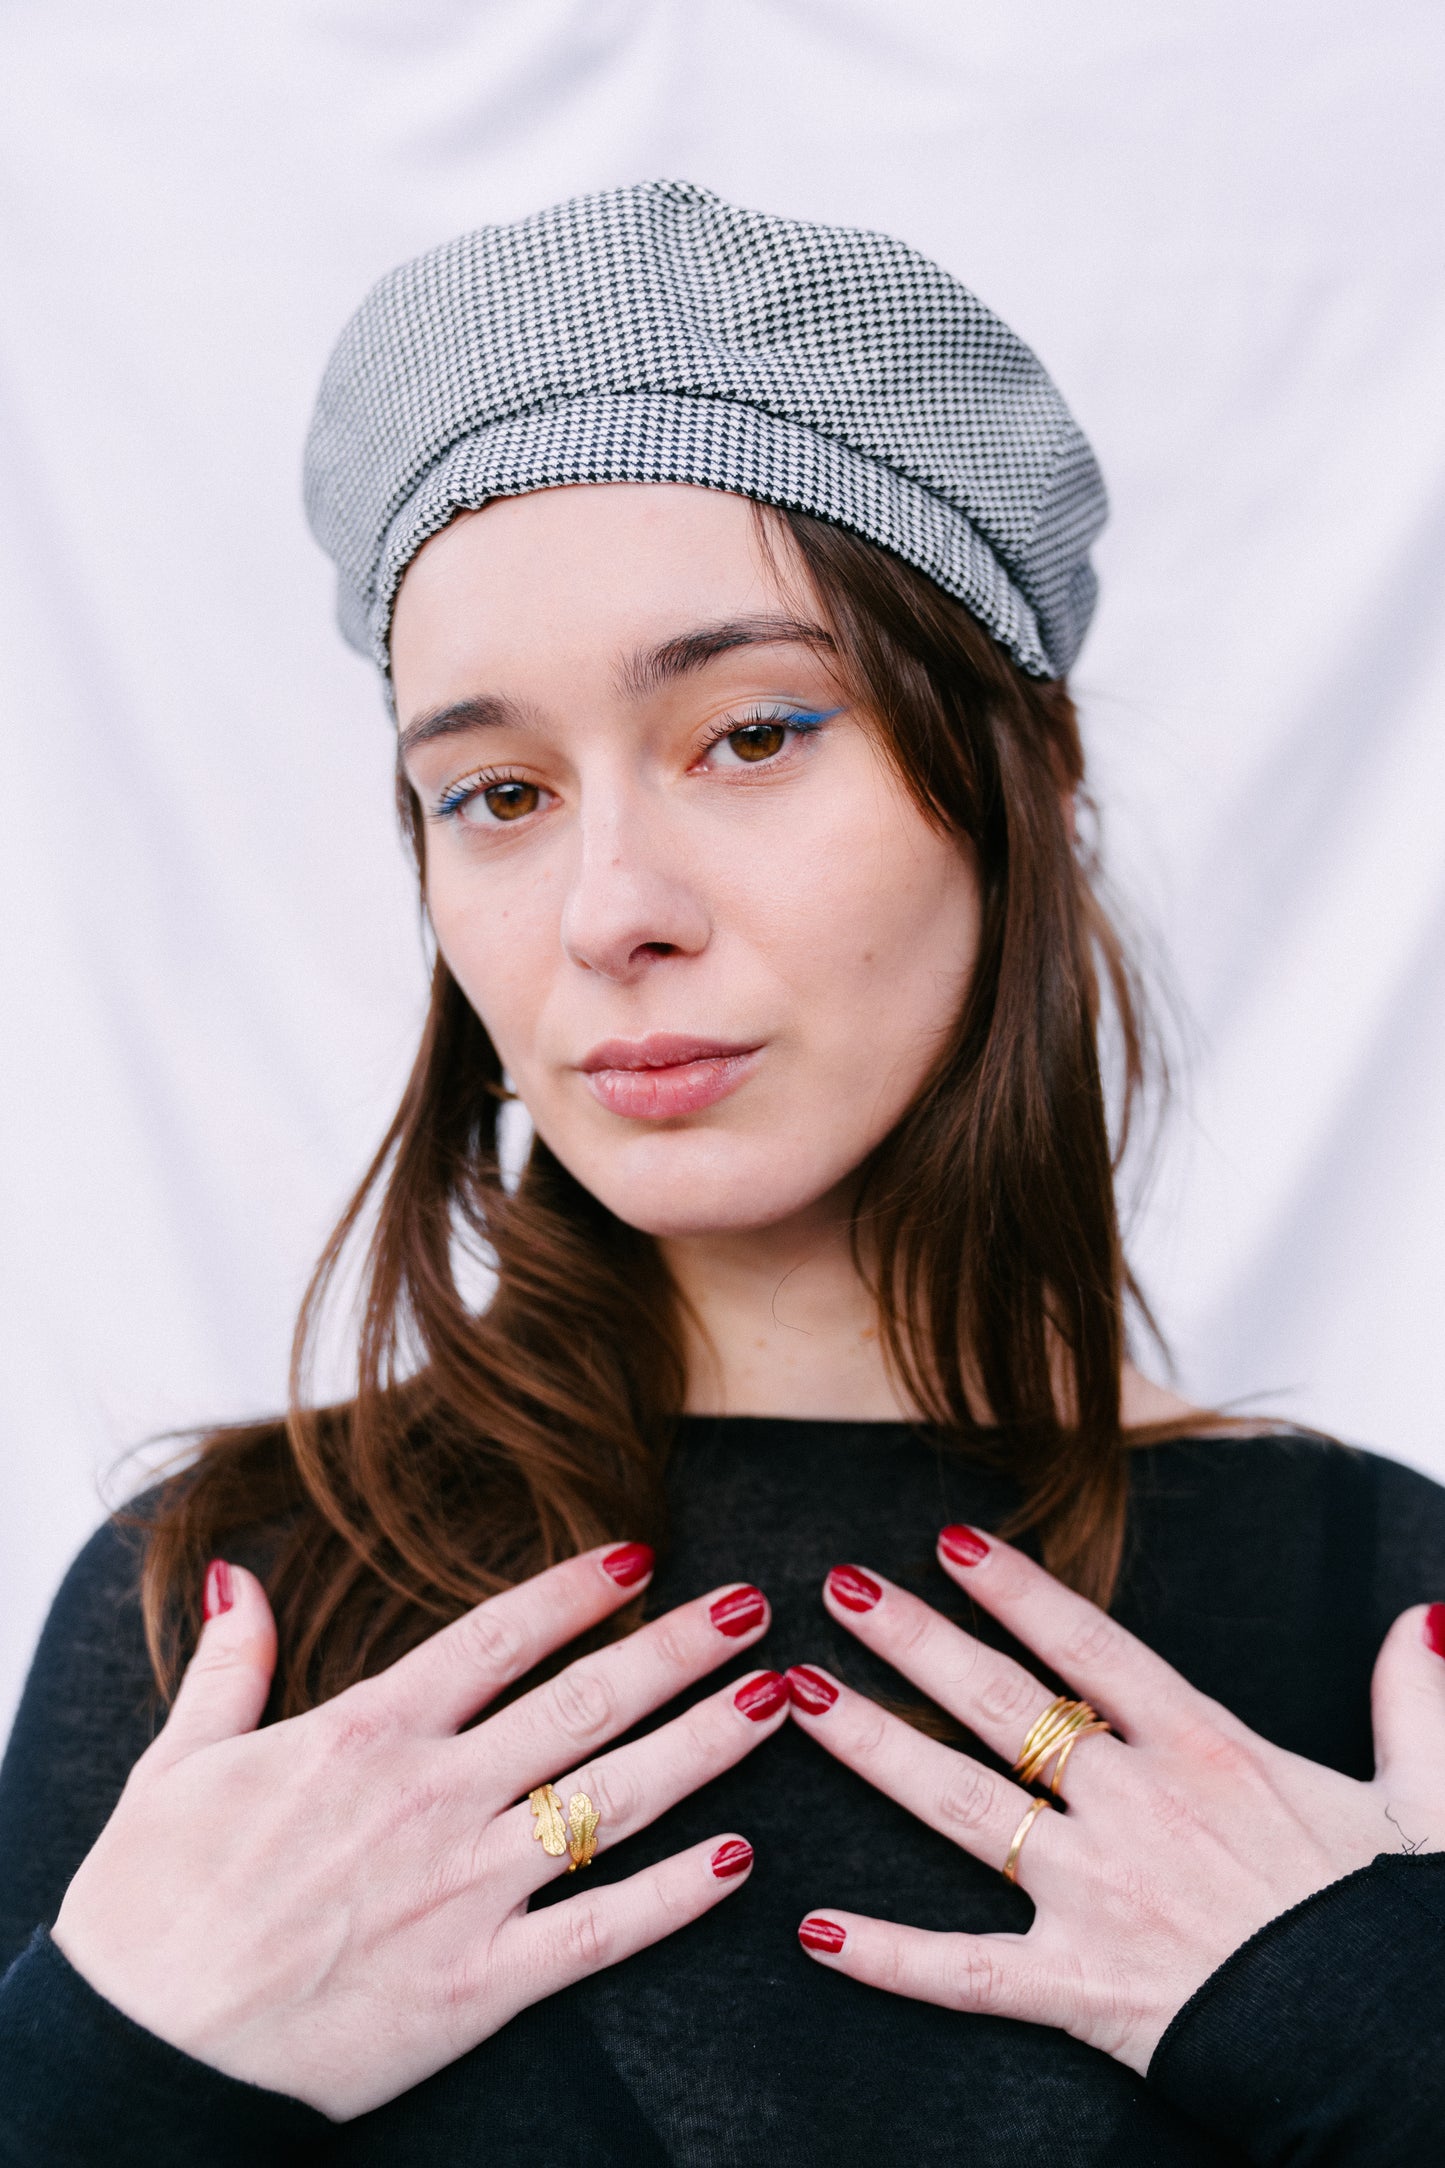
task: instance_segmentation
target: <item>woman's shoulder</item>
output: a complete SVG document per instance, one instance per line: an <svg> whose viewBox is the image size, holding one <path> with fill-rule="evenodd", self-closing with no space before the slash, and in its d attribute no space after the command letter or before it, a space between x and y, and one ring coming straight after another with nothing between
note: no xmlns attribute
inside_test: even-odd
<svg viewBox="0 0 1445 2168"><path fill-rule="evenodd" d="M152 1739L161 1719L139 1607L144 1533L124 1515L113 1515L84 1545L64 1577L41 1632L0 1771L0 1967L18 1951L36 1925L51 1921L70 1877L107 1819L130 1768Z"/></svg>
<svg viewBox="0 0 1445 2168"><path fill-rule="evenodd" d="M61 1582L39 1637L0 1769L0 1970L36 1927L51 1920L72 1874L108 1819L129 1772L163 1723L165 1711L151 1663L142 1613L141 1590L149 1521L161 1492L151 1489L112 1513L80 1549Z"/></svg>
<svg viewBox="0 0 1445 2168"><path fill-rule="evenodd" d="M1231 1555L1271 1578L1314 1586L1321 1572L1335 1578L1341 1596L1347 1587L1367 1595L1370 1612L1382 1630L1408 1605L1445 1596L1445 1485L1399 1461L1308 1429L1240 1425L1165 1439L1136 1448L1130 1459L1135 1518L1143 1541Z"/></svg>
<svg viewBox="0 0 1445 2168"><path fill-rule="evenodd" d="M1373 1765L1370 1719L1370 1678L1385 1632L1403 1609L1445 1595L1445 1489L1387 1458L1311 1432L1240 1427L1140 1444L1131 1456L1131 1508L1124 1566L1114 1604L1115 1615L1193 1683L1275 1744L1353 1775L1367 1777Z"/></svg>
<svg viewBox="0 0 1445 2168"><path fill-rule="evenodd" d="M64 1575L45 1620L26 1683L16 1727L18 1735L44 1711L49 1718L92 1736L94 1719L137 1722L155 1699L141 1615L140 1592L145 1546L145 1498L111 1514L84 1544Z"/></svg>

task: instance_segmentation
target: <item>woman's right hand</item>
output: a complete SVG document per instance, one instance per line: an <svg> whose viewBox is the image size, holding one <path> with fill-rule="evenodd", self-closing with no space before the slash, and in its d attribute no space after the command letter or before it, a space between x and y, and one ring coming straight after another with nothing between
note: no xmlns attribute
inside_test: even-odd
<svg viewBox="0 0 1445 2168"><path fill-rule="evenodd" d="M622 1840L743 1757L784 1721L787 1691L773 1673L750 1674L644 1737L593 1760L594 1751L759 1637L769 1615L759 1592L734 1587L692 1601L574 1664L467 1731L458 1729L540 1660L633 1598L652 1565L642 1545L591 1550L486 1601L378 1674L303 1715L257 1730L276 1659L275 1625L260 1582L238 1566L220 1570L232 1604L208 1620L165 1726L134 1768L113 1814L67 1891L52 1937L90 1985L136 2022L211 2066L347 2119L389 2100L472 2048L524 2008L674 1932L742 1883L752 1850L724 1833L624 1879L529 1914L528 1899L569 1865L544 1851L526 1794L551 1779L565 1800L583 1790L599 1811L598 1850Z"/></svg>

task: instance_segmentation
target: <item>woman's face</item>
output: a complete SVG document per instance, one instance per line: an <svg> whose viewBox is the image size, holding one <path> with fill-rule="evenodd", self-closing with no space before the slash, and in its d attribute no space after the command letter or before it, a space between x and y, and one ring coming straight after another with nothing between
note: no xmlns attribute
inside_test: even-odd
<svg viewBox="0 0 1445 2168"><path fill-rule="evenodd" d="M561 488L504 500L452 521L411 563L398 596L391 649L404 763L425 815L426 895L441 953L487 1030L540 1135L580 1182L622 1220L659 1237L771 1227L847 1194L848 1179L907 1109L958 1012L976 952L979 900L969 851L924 819L835 670L820 608L779 533L771 566L748 501L699 487L619 484Z"/></svg>

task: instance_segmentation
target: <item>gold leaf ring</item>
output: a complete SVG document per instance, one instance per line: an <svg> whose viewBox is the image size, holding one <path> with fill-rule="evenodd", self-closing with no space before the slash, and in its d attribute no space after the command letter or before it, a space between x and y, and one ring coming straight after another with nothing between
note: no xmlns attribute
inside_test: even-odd
<svg viewBox="0 0 1445 2168"><path fill-rule="evenodd" d="M550 1783L530 1791L529 1804L536 1823L533 1835L550 1857L559 1858L570 1854L568 1873L586 1867L595 1857L599 1814L587 1794L579 1791L571 1795L565 1820L561 1797Z"/></svg>
<svg viewBox="0 0 1445 2168"><path fill-rule="evenodd" d="M573 1872L590 1864L595 1854L599 1816L588 1795L579 1792L572 1795L569 1804L570 1837L568 1847L570 1858L569 1872Z"/></svg>

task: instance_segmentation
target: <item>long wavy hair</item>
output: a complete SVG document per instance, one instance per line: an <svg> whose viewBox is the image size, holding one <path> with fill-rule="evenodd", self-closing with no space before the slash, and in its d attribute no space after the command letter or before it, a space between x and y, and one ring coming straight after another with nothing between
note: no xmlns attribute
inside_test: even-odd
<svg viewBox="0 0 1445 2168"><path fill-rule="evenodd" d="M204 1561L238 1542L256 1544L282 1641L275 1709L296 1712L369 1675L475 1602L581 1548L619 1537L664 1541L664 1468L686 1394L683 1316L657 1245L604 1208L537 1139L517 1180L505 1181L497 1147L503 1072L486 1030L439 958L420 1048L397 1114L320 1261L298 1320L287 1415L215 1431L150 1499L143 1599L157 1683L168 1694L197 1629ZM1085 772L1076 712L1064 683L1027 677L962 607L924 575L847 531L805 516L757 509L761 533L802 562L837 645L837 666L927 818L971 844L983 901L978 961L950 1039L906 1113L861 1171L854 1252L876 1296L885 1355L908 1399L954 1450L1007 1470L1018 1488L1013 1533L1032 1530L1052 1571L1107 1604L1119 1573L1128 1485L1120 1400L1127 1306L1139 1299L1121 1250L1115 1171L1146 1074L1146 1030L1137 977L1100 898L1094 856L1075 831ZM353 1397L315 1406L307 1390L311 1351L344 1260L365 1244ZM398 807L425 882L421 809L399 770ZM1100 1065L1103 1017L1118 1071L1112 1124ZM469 1256L495 1271L493 1299L477 1309Z"/></svg>

